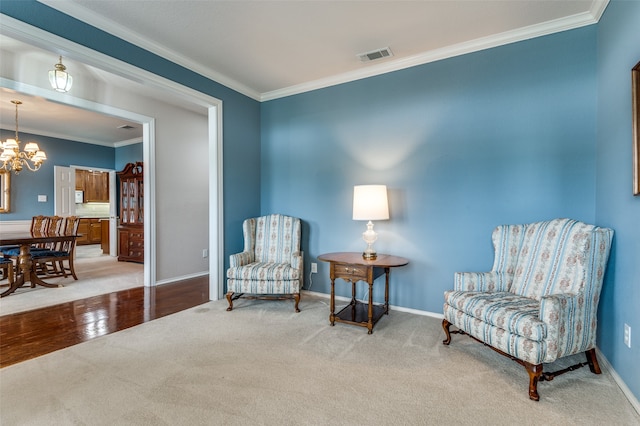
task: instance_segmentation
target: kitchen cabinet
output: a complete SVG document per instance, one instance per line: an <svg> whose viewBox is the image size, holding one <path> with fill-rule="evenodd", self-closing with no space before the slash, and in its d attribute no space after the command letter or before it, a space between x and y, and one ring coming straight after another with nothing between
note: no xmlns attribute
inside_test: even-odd
<svg viewBox="0 0 640 426"><path fill-rule="evenodd" d="M101 229L101 247L104 254L110 254L110 250L109 227L109 219L100 219Z"/></svg>
<svg viewBox="0 0 640 426"><path fill-rule="evenodd" d="M120 183L120 224L118 228L119 241L118 246L118 261L144 262L144 197L143 174L143 162L128 163L122 171L117 173Z"/></svg>
<svg viewBox="0 0 640 426"><path fill-rule="evenodd" d="M100 202L105 203L109 202L109 177L108 173L104 172L89 171L86 173L85 194L85 202Z"/></svg>
<svg viewBox="0 0 640 426"><path fill-rule="evenodd" d="M80 190L84 191L84 202L92 202L109 203L109 174L106 172L94 171L78 169L76 172L76 190Z"/></svg>
<svg viewBox="0 0 640 426"><path fill-rule="evenodd" d="M100 218L81 218L79 222L78 230L78 234L82 235L76 239L76 245L100 244L102 241L102 231L101 227Z"/></svg>
<svg viewBox="0 0 640 426"><path fill-rule="evenodd" d="M85 189L86 178L87 170L77 169L76 168L75 175L75 189L80 191L84 191Z"/></svg>

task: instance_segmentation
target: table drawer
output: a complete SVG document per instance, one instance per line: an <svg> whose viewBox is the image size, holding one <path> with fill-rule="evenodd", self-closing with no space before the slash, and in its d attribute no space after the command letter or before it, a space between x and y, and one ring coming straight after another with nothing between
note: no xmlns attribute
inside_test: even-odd
<svg viewBox="0 0 640 426"><path fill-rule="evenodd" d="M336 278L341 278L347 280L367 280L368 268L364 266L355 265L339 264L334 265L334 273Z"/></svg>

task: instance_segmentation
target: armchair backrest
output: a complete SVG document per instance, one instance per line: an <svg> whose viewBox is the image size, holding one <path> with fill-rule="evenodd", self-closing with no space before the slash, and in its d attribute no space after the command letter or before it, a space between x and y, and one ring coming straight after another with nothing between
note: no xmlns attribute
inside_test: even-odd
<svg viewBox="0 0 640 426"><path fill-rule="evenodd" d="M291 256L300 251L301 237L301 224L300 219L288 216L277 214L248 219L244 221L243 225L244 243L244 252L254 253L254 262L279 263L291 263Z"/></svg>
<svg viewBox="0 0 640 426"><path fill-rule="evenodd" d="M492 271L506 273L514 276L517 261L522 248L526 225L502 225L495 228L492 234L492 240L495 252L494 263Z"/></svg>
<svg viewBox="0 0 640 426"><path fill-rule="evenodd" d="M555 220L524 225L521 246L516 260L511 291L515 294L540 300L544 296L566 293L576 294L585 291L595 298L597 302L610 249L613 231L569 219L553 219ZM585 303L591 303L595 300L585 300Z"/></svg>

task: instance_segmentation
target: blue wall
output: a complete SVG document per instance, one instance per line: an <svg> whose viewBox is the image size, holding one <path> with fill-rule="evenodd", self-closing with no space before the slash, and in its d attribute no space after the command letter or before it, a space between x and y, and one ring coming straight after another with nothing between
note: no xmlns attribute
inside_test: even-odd
<svg viewBox="0 0 640 426"><path fill-rule="evenodd" d="M126 164L131 163L139 162L143 161L143 143L138 143L136 144L126 145L115 149L115 158L114 169L117 171L123 170Z"/></svg>
<svg viewBox="0 0 640 426"><path fill-rule="evenodd" d="M410 265L392 272L390 304L441 313L444 290L452 288L454 271L485 271L491 269L493 254L490 236L495 225L568 217L595 222L596 82L596 27L590 26L324 89L264 103L262 107L262 213L280 212L300 217L306 222L305 250L307 265L323 252L363 250L361 236L366 223L351 220L352 187L356 184L386 184L389 190L391 219L374 224L379 233L376 250L409 258ZM321 262L311 290L328 293L330 289L327 266ZM381 285L373 296L379 301L384 298ZM338 292L346 296L350 290L344 285Z"/></svg>
<svg viewBox="0 0 640 426"><path fill-rule="evenodd" d="M640 1L611 1L598 25L598 85L597 186L596 218L599 224L615 229L613 251L599 307L598 346L638 399L640 398L640 313L640 196L632 196L632 154L631 87L631 70L640 60ZM632 327L631 350L623 344L623 327L625 323Z"/></svg>
<svg viewBox="0 0 640 426"><path fill-rule="evenodd" d="M19 220L28 220L35 215L54 215L54 165L63 166L77 165L110 169L114 169L115 149L113 148L30 134L19 133L23 148L26 142L36 142L47 155L47 160L36 173L25 169L16 175L12 172L11 181L11 212L0 215L0 221ZM15 136L14 131L0 129L0 136L3 141ZM47 202L41 203L37 201L37 195L47 195Z"/></svg>

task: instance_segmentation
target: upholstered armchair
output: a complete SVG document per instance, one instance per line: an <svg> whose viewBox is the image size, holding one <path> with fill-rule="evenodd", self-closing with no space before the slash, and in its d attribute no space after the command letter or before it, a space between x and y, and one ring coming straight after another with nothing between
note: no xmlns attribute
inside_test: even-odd
<svg viewBox="0 0 640 426"><path fill-rule="evenodd" d="M551 380L557 375L587 365L594 374L601 374L595 353L596 341L597 308L613 235L612 230L568 219L556 219L550 221L521 225L506 225L497 227L492 234L495 256L492 271L483 273L455 273L454 290L445 292L443 329L447 338L442 343L449 345L453 333L466 334L524 366L529 376L529 398L538 401L537 385L539 381ZM586 354L586 361L556 372L543 372L543 364L553 362L560 358L583 352ZM449 331L452 324L457 330Z"/></svg>
<svg viewBox="0 0 640 426"><path fill-rule="evenodd" d="M248 294L252 297L273 297L282 298L286 295L295 299L295 311L299 312L300 291L303 284L303 254L300 249L301 243L301 221L297 218L276 214L248 219L243 222L244 252L230 255L230 266L227 272L227 292L226 297L229 304L227 311L233 310L233 301L244 294Z"/></svg>

